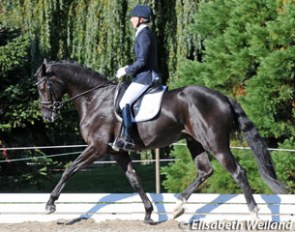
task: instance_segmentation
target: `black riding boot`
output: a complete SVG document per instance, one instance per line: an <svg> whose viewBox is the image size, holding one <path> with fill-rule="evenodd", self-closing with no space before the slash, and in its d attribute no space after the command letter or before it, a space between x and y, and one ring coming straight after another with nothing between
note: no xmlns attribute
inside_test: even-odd
<svg viewBox="0 0 295 232"><path fill-rule="evenodd" d="M134 141L131 137L132 123L132 118L130 105L127 104L122 110L123 128L123 130L121 138L119 138L115 145L117 147L126 150L134 150L136 146L135 147Z"/></svg>

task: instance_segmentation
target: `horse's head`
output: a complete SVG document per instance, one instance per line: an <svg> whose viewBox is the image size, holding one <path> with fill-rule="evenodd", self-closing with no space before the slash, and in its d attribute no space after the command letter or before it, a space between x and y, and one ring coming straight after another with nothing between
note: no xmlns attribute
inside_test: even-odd
<svg viewBox="0 0 295 232"><path fill-rule="evenodd" d="M45 61L38 69L35 75L37 79L36 85L38 88L40 103L42 117L49 122L54 122L58 112L61 107L61 103L60 102L65 92L65 85L62 80L58 77L52 68L52 66Z"/></svg>

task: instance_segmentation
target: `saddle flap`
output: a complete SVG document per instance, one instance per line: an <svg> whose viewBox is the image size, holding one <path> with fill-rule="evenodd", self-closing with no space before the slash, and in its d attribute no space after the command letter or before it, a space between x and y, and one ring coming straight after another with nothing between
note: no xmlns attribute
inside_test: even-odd
<svg viewBox="0 0 295 232"><path fill-rule="evenodd" d="M167 87L166 86L162 86L161 90L156 92L152 92L144 95L141 101L141 103L137 113L133 120L135 122L142 122L150 120L157 116L157 115L159 112L161 107L162 99L164 93L167 89Z"/></svg>
<svg viewBox="0 0 295 232"><path fill-rule="evenodd" d="M158 85L152 86L140 97L136 101L132 106L133 122L141 122L150 120L156 116L159 113L161 105L163 95L167 88L166 86L160 85L156 84ZM121 118L121 110L119 106L119 103L125 92L127 88L130 83L124 83L120 85L119 85L116 91L115 96L115 100L114 104L115 112L118 118Z"/></svg>

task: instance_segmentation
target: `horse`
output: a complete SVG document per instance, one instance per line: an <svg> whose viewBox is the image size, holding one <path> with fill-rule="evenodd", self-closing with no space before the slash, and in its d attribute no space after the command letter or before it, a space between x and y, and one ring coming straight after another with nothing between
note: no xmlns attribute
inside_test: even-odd
<svg viewBox="0 0 295 232"><path fill-rule="evenodd" d="M244 170L234 157L230 149L230 135L233 130L237 130L243 133L257 161L261 176L274 193L284 193L288 190L278 179L271 158L264 141L254 125L237 102L219 92L205 87L192 85L166 91L163 96L161 109L157 116L149 121L137 123L134 138L140 149L154 149L168 146L177 141L182 139L186 140L187 146L198 172L197 176L187 188L180 194L174 210L174 219L184 213L183 205L200 184L214 173L208 157L209 153L213 155L230 174L243 191L250 212L257 215L258 209ZM103 75L75 62L65 61L49 61L40 65L35 74L37 80L36 85L38 89L41 112L44 119L49 122L54 122L61 107L67 101L73 101L79 116L80 133L87 145L86 149L82 152L64 172L61 178L51 193L46 206L46 212L53 213L56 209L55 202L59 197L67 181L78 171L98 160L110 154L125 174L134 190L138 192L144 205L145 211L144 222L149 224L153 223L151 216L153 209L153 205L147 196L137 175L128 152L123 150L115 151L109 145L119 134L121 123L114 112L114 101L117 84L113 80L109 80ZM61 100L65 93L69 95L69 99Z"/></svg>

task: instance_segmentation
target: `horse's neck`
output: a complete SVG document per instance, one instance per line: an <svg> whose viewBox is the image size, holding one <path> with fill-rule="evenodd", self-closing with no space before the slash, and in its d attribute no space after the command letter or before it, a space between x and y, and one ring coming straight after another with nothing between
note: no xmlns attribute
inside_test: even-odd
<svg viewBox="0 0 295 232"><path fill-rule="evenodd" d="M65 66L64 68L59 70L60 71L55 73L59 73L59 77L62 81L66 87L66 90L70 97L73 97L88 91L89 90L104 83L105 81L104 79L98 80L92 80L91 77L86 76L89 74L81 72L81 73L76 72L72 70L69 66Z"/></svg>
<svg viewBox="0 0 295 232"><path fill-rule="evenodd" d="M92 76L90 72L82 70L72 70L70 66L65 66L64 68L56 71L56 73L59 73L59 77L62 81L66 87L66 91L71 99L74 101L75 107L78 111L81 119L86 114L85 110L87 111L89 105L95 102L99 102L100 99L108 98L112 98L116 86L105 87L104 84L108 81L102 77L96 76ZM80 67L73 67L73 69L78 68Z"/></svg>
<svg viewBox="0 0 295 232"><path fill-rule="evenodd" d="M113 107L113 103L114 101L113 99L116 87L115 85L110 85L110 86L99 88L92 91L84 96L80 97L75 100L75 107L78 113L80 120L80 125L83 119L84 120L88 120L90 115L91 114L95 114L91 116L95 116L100 110L105 110L105 107ZM109 102L109 104L105 103ZM88 113L91 112L93 113Z"/></svg>

